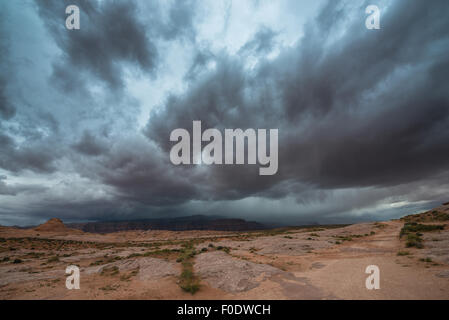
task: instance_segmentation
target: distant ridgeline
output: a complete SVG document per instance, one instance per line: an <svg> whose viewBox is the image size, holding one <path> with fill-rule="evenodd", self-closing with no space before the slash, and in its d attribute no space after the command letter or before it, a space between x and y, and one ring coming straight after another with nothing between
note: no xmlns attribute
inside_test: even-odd
<svg viewBox="0 0 449 320"><path fill-rule="evenodd" d="M127 221L107 221L99 222L73 223L67 224L67 227L81 230L85 232L98 233L108 233L120 231L137 230L166 230L175 231L198 230L232 231L243 231L267 229L267 226L266 226L257 222L242 220L244 219L235 219L215 218L198 215L195 216L172 218L151 219Z"/></svg>

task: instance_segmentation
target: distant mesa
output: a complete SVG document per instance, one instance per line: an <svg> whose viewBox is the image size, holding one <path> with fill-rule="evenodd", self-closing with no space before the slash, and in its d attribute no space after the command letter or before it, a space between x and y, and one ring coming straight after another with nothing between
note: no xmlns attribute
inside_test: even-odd
<svg viewBox="0 0 449 320"><path fill-rule="evenodd" d="M68 232L72 230L68 228L67 228L61 220L57 218L53 218L33 229L36 231L43 232Z"/></svg>
<svg viewBox="0 0 449 320"><path fill-rule="evenodd" d="M67 225L71 228L76 229L91 233L108 233L124 231L141 230L163 230L176 231L199 230L230 231L246 231L267 229L267 226L253 221L248 221L241 219L236 219L209 217L199 215L194 216L169 218L160 218L129 221L105 221L101 222L73 223Z"/></svg>

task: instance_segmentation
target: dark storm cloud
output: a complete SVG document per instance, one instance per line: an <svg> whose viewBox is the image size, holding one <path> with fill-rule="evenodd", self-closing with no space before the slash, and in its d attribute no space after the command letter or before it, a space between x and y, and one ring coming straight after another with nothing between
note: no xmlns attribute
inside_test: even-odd
<svg viewBox="0 0 449 320"><path fill-rule="evenodd" d="M156 147L148 143L145 139L137 137L131 140L119 140L110 151L107 157L100 158L96 163L96 165L91 167L92 172L87 172L86 175L96 175L96 178L106 185L114 187L117 192L118 199L149 205L171 205L183 202L187 199L199 197L197 193L202 189L192 185L192 181L201 182L204 178L196 176L194 171L187 172L178 167L175 171L173 166L167 162L163 155Z"/></svg>
<svg viewBox="0 0 449 320"><path fill-rule="evenodd" d="M213 61L215 55L207 49L202 49L204 50L198 50L198 52L196 52L190 67L185 76L185 80L189 81L194 81L197 77L202 71L207 70L207 64L211 61Z"/></svg>
<svg viewBox="0 0 449 320"><path fill-rule="evenodd" d="M244 54L252 53L261 54L265 54L270 53L273 48L275 44L275 38L278 34L271 29L266 27L262 27L254 36L251 40L246 43L239 51L239 53Z"/></svg>
<svg viewBox="0 0 449 320"><path fill-rule="evenodd" d="M7 34L5 29L3 20L5 19L6 14L1 12L0 13L0 119L8 120L12 118L16 113L16 109L10 100L7 94L7 89L8 77L10 76L9 63L9 52L8 48L10 44L10 39Z"/></svg>
<svg viewBox="0 0 449 320"><path fill-rule="evenodd" d="M146 26L139 21L137 5L134 1L107 1L101 2L84 0L66 1L36 1L40 13L53 37L63 53L62 60L55 63L54 77L56 81L61 81L67 89L67 82L75 86L79 84L75 75L82 71L87 71L92 75L101 79L116 89L122 86L122 63L128 63L140 68L143 72L152 73L156 69L157 53L155 45L148 39L145 33ZM65 8L69 5L77 5L80 9L80 30L67 30L65 26Z"/></svg>
<svg viewBox="0 0 449 320"><path fill-rule="evenodd" d="M151 27L155 29L157 34L159 34L166 40L172 40L178 38L185 38L191 41L195 41L195 32L193 23L194 15L195 2L191 0L181 0L176 2L169 8L168 17L165 21L161 21L158 19L154 19L154 23Z"/></svg>
<svg viewBox="0 0 449 320"><path fill-rule="evenodd" d="M314 22L308 24L303 38L295 48L285 50L273 62L261 62L254 71L247 71L240 60L225 54L215 57L217 68L197 80L184 95L170 97L163 108L152 114L146 130L147 136L158 143L168 153L170 148L169 135L174 128L191 128L193 120L201 120L204 128L279 128L279 173L272 177L261 177L244 167L210 167L210 191L215 198L234 199L251 195L279 196L296 192L294 185L280 193L276 190L282 181L297 181L324 189L369 186L392 186L439 174L448 170L449 156L449 84L446 78L449 71L448 47L449 5L448 1L437 1L430 6L422 2L415 2L411 5L404 1L393 2L383 15L380 30L366 30L364 22L364 4L359 7L360 15L350 17L344 7L331 0ZM257 47L250 41L244 47Z"/></svg>
<svg viewBox="0 0 449 320"><path fill-rule="evenodd" d="M84 131L83 135L80 141L73 146L74 149L83 154L90 156L97 156L102 154L106 152L107 148L105 144L100 141L88 131Z"/></svg>
<svg viewBox="0 0 449 320"><path fill-rule="evenodd" d="M51 192L41 196L22 198L27 186L0 179L0 193L7 198L19 198L18 203L0 204L0 219L10 221L9 216L43 218L55 216L70 220L135 218L161 214L231 213L240 217L255 210L254 217L272 219L273 212L298 215L298 208L308 221L330 221L338 215L369 207L375 212L382 201L416 201L441 199L449 189L449 84L447 80L449 69L448 2L394 1L381 13L381 30L366 30L365 23L367 2L354 6L353 2L330 1L305 27L302 39L293 46L285 46L277 36L281 31L262 27L233 55L216 43L196 42L194 2L122 1L37 1L36 5L41 18L58 49L50 58L52 78L59 89L22 98L16 88L38 88L7 80L0 84L0 168L17 176L28 171L40 174L39 179L53 179ZM170 163L170 132L177 128L191 129L193 120L202 120L202 128L274 128L279 129L279 170L275 176L258 176L258 166L175 166ZM154 108L143 132L136 131L136 116L139 112L139 104L124 85L124 73L129 72L155 79L162 69L164 81L179 81L166 70L184 66L178 61L171 61L172 57L190 59L191 67L186 67L182 93L170 94L160 106ZM81 30L71 31L65 29L65 6L75 4L81 8ZM180 45L189 52L167 54L167 50L178 50ZM159 88L171 88L171 84L149 82ZM225 25L232 22L230 1ZM99 92L90 91L90 85L99 85ZM152 98L145 97L145 102L153 104ZM267 55L279 51L277 58Z"/></svg>
<svg viewBox="0 0 449 320"><path fill-rule="evenodd" d="M12 172L20 172L23 170L29 170L37 172L46 173L52 172L55 170L54 161L57 156L57 150L48 145L41 142L24 146L19 146L10 136L0 133L0 144L1 148L0 159L0 168L8 170Z"/></svg>
<svg viewBox="0 0 449 320"><path fill-rule="evenodd" d="M168 9L168 17L164 19L163 10L157 1L142 2L117 0L111 1L72 0L56 1L42 1L36 0L39 12L62 52L62 56L60 60L54 62L53 80L62 88L69 91L80 89L86 79L80 71L86 71L91 75L104 81L113 89L120 89L123 85L123 66L134 67L133 72L145 73L155 77L159 58L159 54L156 43L159 39L170 40L186 38L194 42L195 32L193 24L194 8L192 1L180 1L172 4ZM80 9L80 29L70 31L65 28L65 20L67 16L63 14L67 5L77 5ZM141 8L146 8L148 14L142 15Z"/></svg>
<svg viewBox="0 0 449 320"><path fill-rule="evenodd" d="M14 107L9 100L6 93L6 80L1 78L1 75L0 78L0 118L7 120L11 119L14 115L15 115L16 111Z"/></svg>

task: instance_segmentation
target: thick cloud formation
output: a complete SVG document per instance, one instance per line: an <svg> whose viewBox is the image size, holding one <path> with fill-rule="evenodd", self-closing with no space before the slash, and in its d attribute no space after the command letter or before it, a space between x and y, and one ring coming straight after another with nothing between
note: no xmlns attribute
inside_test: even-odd
<svg viewBox="0 0 449 320"><path fill-rule="evenodd" d="M143 72L153 72L156 66L157 50L154 45L147 37L145 33L146 26L138 20L138 9L133 1L122 1L100 2L85 0L72 1L66 0L64 1L36 1L39 11L63 54L62 61L55 62L54 71L55 82L61 83L68 89L75 89L71 86L79 85L79 81L66 77L76 77L80 71L86 71L103 80L114 89L123 86L121 63L129 63L134 64ZM82 27L75 32L67 32L65 25L66 16L60 14L70 5L77 5L83 14L81 22Z"/></svg>
<svg viewBox="0 0 449 320"><path fill-rule="evenodd" d="M0 93L0 201L0 223L34 221L55 216L70 220L122 219L160 215L217 214L268 221L276 214L287 222L338 222L393 217L430 206L445 198L449 189L449 85L446 78L449 73L449 20L449 2L442 0L427 4L422 1L381 1L381 30L365 29L367 1L328 1L312 15L294 39L285 40L285 30L269 15L259 12L271 12L269 2L241 3L230 6L217 1L208 6L194 1L39 1L29 9L35 26L41 24L42 60L34 61L31 54L19 59L13 56L23 48L2 49L1 57L14 63L1 64ZM250 128L279 129L279 170L275 176L259 176L257 166L173 166L169 159L171 131L177 128L191 129L193 120L202 120L202 128ZM65 28L65 6L77 4L81 11L81 29L69 31ZM245 11L249 11L247 20L233 19L231 15ZM27 69L43 71L38 77L30 77ZM137 125L141 113L145 113L144 127ZM293 4L288 1L279 5L283 11ZM252 30L244 40L242 26ZM2 48L7 38L1 33Z"/></svg>
<svg viewBox="0 0 449 320"><path fill-rule="evenodd" d="M15 109L10 102L7 97L6 92L6 80L1 78L0 79L0 117L4 119L8 120L13 117L15 113Z"/></svg>
<svg viewBox="0 0 449 320"><path fill-rule="evenodd" d="M238 58L223 55L216 57L217 68L192 85L186 95L171 97L163 109L153 114L147 128L147 135L168 151L170 147L167 137L172 128L190 128L192 120L202 120L206 127L245 128L279 128L280 161L279 176L264 184L252 173L245 174L246 170L230 169L240 173L233 175L221 168L211 168L213 180L229 189L236 189L244 195L277 185L280 181L295 180L324 188L341 188L371 186L385 186L405 183L448 171L449 151L446 144L449 139L449 87L445 77L449 72L448 39L447 30L449 23L444 17L449 11L449 5L443 1L431 6L421 3L408 4L399 1L391 4L382 18L382 29L374 32L361 27L364 23L364 16L353 17L338 8L339 4L331 2L324 8L314 24L309 24L303 39L293 49L288 49L273 61L263 61L252 71L245 70ZM339 23L350 20L343 35L339 36ZM254 45L249 41L246 47Z"/></svg>

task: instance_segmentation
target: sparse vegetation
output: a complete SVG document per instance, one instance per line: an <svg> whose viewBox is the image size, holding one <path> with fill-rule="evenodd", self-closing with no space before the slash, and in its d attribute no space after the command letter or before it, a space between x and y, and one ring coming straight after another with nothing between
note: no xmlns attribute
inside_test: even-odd
<svg viewBox="0 0 449 320"><path fill-rule="evenodd" d="M431 210L433 211L428 211L423 213L410 215L401 218L400 220L410 223L413 222L426 222L445 221L449 221L449 213L444 212L437 210Z"/></svg>
<svg viewBox="0 0 449 320"><path fill-rule="evenodd" d="M231 253L230 252L231 249L228 247L222 246L218 246L216 249L216 250L223 251L227 253Z"/></svg>
<svg viewBox="0 0 449 320"><path fill-rule="evenodd" d="M406 243L406 247L415 247L419 249L423 248L422 239L419 234L420 233L411 233L407 235Z"/></svg>
<svg viewBox="0 0 449 320"><path fill-rule="evenodd" d="M44 238L37 239L32 237L12 238L0 238L0 261L2 268L20 272L17 277L23 276L31 280L30 273L42 273L42 279L53 273L63 267L62 261L79 265L83 269L89 266L98 266L90 269L95 275L95 286L90 286L89 290L95 289L97 294L106 291L101 297L114 290L120 290L114 293L114 298L128 298L143 294L147 297L167 298L167 293L142 290L140 283L146 279L156 280L163 279L176 289L175 298L190 296L203 289L200 274L205 276L205 281L210 284L222 275L231 279L225 284L233 289L241 285L238 277L233 278L241 269L244 274L243 279L257 283L260 279L252 276L252 269L256 263L261 271L265 265L271 265L279 269L294 272L306 269L310 263L321 261L321 254L329 249L336 255L330 259L350 256L360 248L373 253L378 248L384 248L384 244L368 236L376 234L386 235L381 241L399 241L393 239L401 226L402 248L391 251L392 245L385 256L399 266L410 267L420 266L421 271L438 264L432 260L429 256L445 261L434 249L445 246L448 234L439 231L447 228L442 223L424 224L416 222L407 223L403 226L396 220L384 223L366 223L347 228L336 230L306 227L282 228L273 231L265 230L230 232L150 232L111 235L104 238L90 234L85 239L82 234L69 237L76 240L63 240L62 236L42 233ZM36 277L35 289L54 285L53 280L40 280ZM429 242L429 250L407 249L423 247L424 240L444 242ZM245 260L249 263L232 264L235 259ZM132 259L123 264L114 262L124 259ZM218 259L221 263L211 263L209 259ZM35 233L21 232L21 236ZM222 251L230 255L220 254L214 251ZM171 286L168 295L174 293ZM196 255L201 256L195 264ZM439 272L443 267L431 271ZM4 297L9 296L5 288ZM5 236L15 234L5 232ZM149 256L156 259L144 259ZM289 255L294 259L289 262ZM384 253L379 250L379 256ZM140 273L141 277L134 277Z"/></svg>
<svg viewBox="0 0 449 320"><path fill-rule="evenodd" d="M192 295L196 293L199 289L199 282L197 278L194 274L192 268L188 268L184 267L184 269L181 274L180 279L180 286L183 290L192 294Z"/></svg>
<svg viewBox="0 0 449 320"><path fill-rule="evenodd" d="M250 247L249 251L250 253L254 253L258 251L259 249L254 247Z"/></svg>
<svg viewBox="0 0 449 320"><path fill-rule="evenodd" d="M374 225L375 228L383 229L383 228L387 227L387 225L383 223L377 222L375 222Z"/></svg>
<svg viewBox="0 0 449 320"><path fill-rule="evenodd" d="M58 262L60 261L58 256L52 256L54 257L50 257L47 261L47 263L51 263Z"/></svg>
<svg viewBox="0 0 449 320"><path fill-rule="evenodd" d="M139 271L139 269L137 269L130 272L131 273L121 275L120 280L123 281L130 281L130 280L132 277L137 275Z"/></svg>
<svg viewBox="0 0 449 320"><path fill-rule="evenodd" d="M406 247L415 247L419 249L423 248L423 241L421 232L430 232L444 229L444 225L429 225L421 224L414 222L405 223L403 227L400 232L400 238L406 235Z"/></svg>
<svg viewBox="0 0 449 320"><path fill-rule="evenodd" d="M192 294L192 295L196 293L200 288L199 280L197 276L193 273L193 258L197 253L193 246L193 242L188 242L184 244L182 249L180 255L176 261L182 263L182 270L179 281L179 285L183 290Z"/></svg>
<svg viewBox="0 0 449 320"><path fill-rule="evenodd" d="M101 272L101 275L106 276L113 276L119 274L119 268L116 266L111 266L109 267L104 267Z"/></svg>
<svg viewBox="0 0 449 320"><path fill-rule="evenodd" d="M108 285L104 287L99 288L101 289L99 290L108 291L113 291L117 290L119 286L118 285L114 286L112 285Z"/></svg>
<svg viewBox="0 0 449 320"><path fill-rule="evenodd" d="M401 237L410 233L415 232L430 232L439 230L443 230L445 226L443 225L431 225L421 224L414 222L410 223L405 223L403 228L401 229L400 236Z"/></svg>

